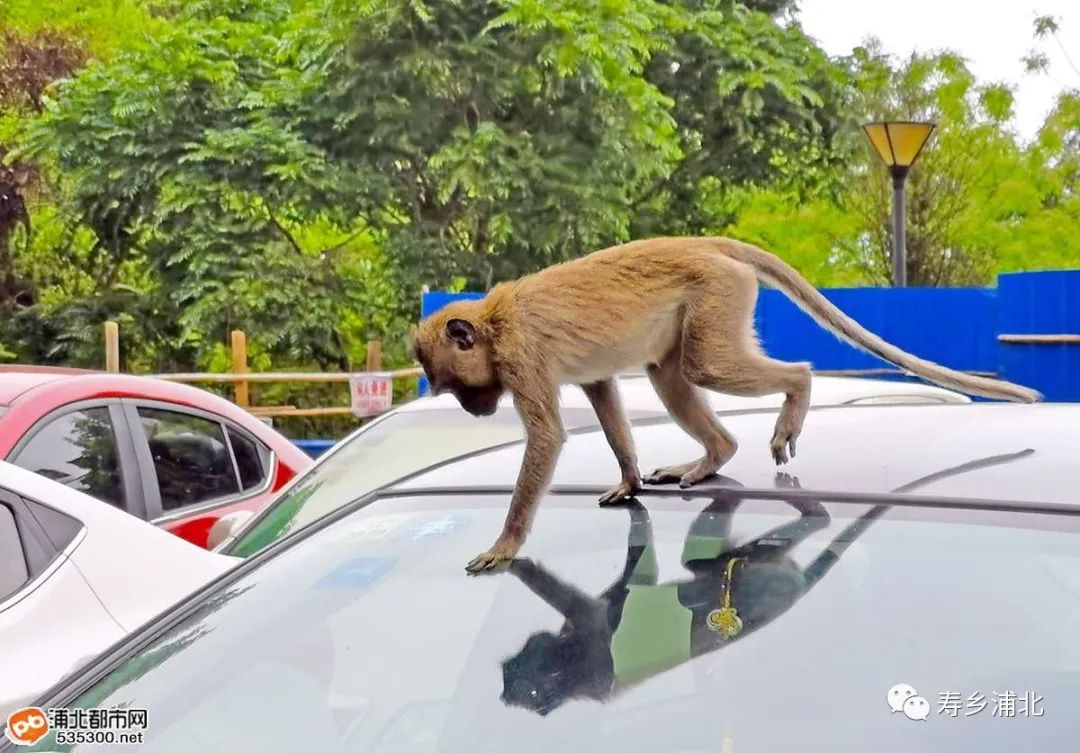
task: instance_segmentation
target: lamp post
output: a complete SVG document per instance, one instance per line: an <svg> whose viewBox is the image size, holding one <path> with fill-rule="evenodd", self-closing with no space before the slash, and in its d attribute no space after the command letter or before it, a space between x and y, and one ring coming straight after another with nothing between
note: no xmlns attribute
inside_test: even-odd
<svg viewBox="0 0 1080 753"><path fill-rule="evenodd" d="M893 268L892 280L895 287L906 287L906 247L904 217L904 183L908 173L935 127L935 123L906 121L885 121L865 124L863 128L874 149L889 168L893 183Z"/></svg>

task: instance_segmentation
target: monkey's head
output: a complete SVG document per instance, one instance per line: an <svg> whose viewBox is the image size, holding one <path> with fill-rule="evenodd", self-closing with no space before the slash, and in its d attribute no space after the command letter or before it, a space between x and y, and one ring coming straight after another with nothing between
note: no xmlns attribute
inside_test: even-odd
<svg viewBox="0 0 1080 753"><path fill-rule="evenodd" d="M487 416L493 414L504 391L495 363L490 326L480 318L476 301L465 301L451 304L420 322L413 332L411 345L413 354L422 367L434 394L449 392L455 396L465 411L476 416Z"/></svg>
<svg viewBox="0 0 1080 753"><path fill-rule="evenodd" d="M520 652L502 663L503 685L501 700L508 705L521 707L545 716L569 700L580 697L603 702L609 697L612 685L612 671L610 656L606 651L606 645L593 646L586 635L572 630L556 634L544 631L532 634ZM604 648L604 656L598 656L597 648Z"/></svg>

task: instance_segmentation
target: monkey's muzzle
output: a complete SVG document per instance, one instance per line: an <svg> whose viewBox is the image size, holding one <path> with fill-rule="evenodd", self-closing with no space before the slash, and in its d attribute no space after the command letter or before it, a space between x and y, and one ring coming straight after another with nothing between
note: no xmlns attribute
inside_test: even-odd
<svg viewBox="0 0 1080 753"><path fill-rule="evenodd" d="M497 410L502 391L494 388L460 387L453 392L464 410L470 414L479 417L493 415Z"/></svg>

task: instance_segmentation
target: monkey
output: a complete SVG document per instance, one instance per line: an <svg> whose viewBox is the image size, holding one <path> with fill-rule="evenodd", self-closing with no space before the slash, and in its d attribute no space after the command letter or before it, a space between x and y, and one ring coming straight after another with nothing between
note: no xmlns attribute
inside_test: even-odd
<svg viewBox="0 0 1080 753"><path fill-rule="evenodd" d="M482 299L454 302L423 319L412 331L411 348L435 394L451 392L465 411L479 417L493 414L502 395L510 393L526 432L524 456L502 531L492 546L465 565L470 574L492 569L513 559L523 544L566 438L558 407L559 386L578 384L591 402L620 470L622 481L599 499L602 506L626 501L646 484L677 483L685 489L715 474L737 452L737 442L708 407L702 388L743 397L784 393L770 443L772 458L780 466L793 457L809 406L812 370L808 362L789 363L769 358L761 348L753 321L759 281L779 289L823 327L846 342L939 385L990 398L1029 403L1043 399L1037 391L1003 381L958 372L914 356L872 334L840 310L781 258L756 246L726 237L657 237L612 246L494 286ZM671 419L705 448L701 458L640 476L630 427L619 400L615 375L643 367Z"/></svg>
<svg viewBox="0 0 1080 753"><path fill-rule="evenodd" d="M736 493L716 498L697 516L686 537L682 561L693 577L669 583L659 583L650 521L646 509L636 499L627 504L631 519L623 572L607 590L593 598L526 557L511 562L509 572L565 618L561 630L533 632L516 654L502 662L502 702L546 716L570 699L579 698L605 702L663 672L741 640L784 614L834 566L847 548L890 508L883 503L868 509L841 532L803 569L789 555L793 547L829 525L830 516L817 500L787 500L801 515L737 547L730 539L731 520L741 501Z"/></svg>

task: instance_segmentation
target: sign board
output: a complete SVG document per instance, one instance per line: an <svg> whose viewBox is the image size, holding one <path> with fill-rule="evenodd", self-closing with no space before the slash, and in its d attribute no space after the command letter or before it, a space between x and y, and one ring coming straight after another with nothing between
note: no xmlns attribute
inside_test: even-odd
<svg viewBox="0 0 1080 753"><path fill-rule="evenodd" d="M390 372L377 372L355 374L350 376L349 384L351 399L351 408L354 415L362 417L378 415L391 409L393 397L393 380Z"/></svg>

